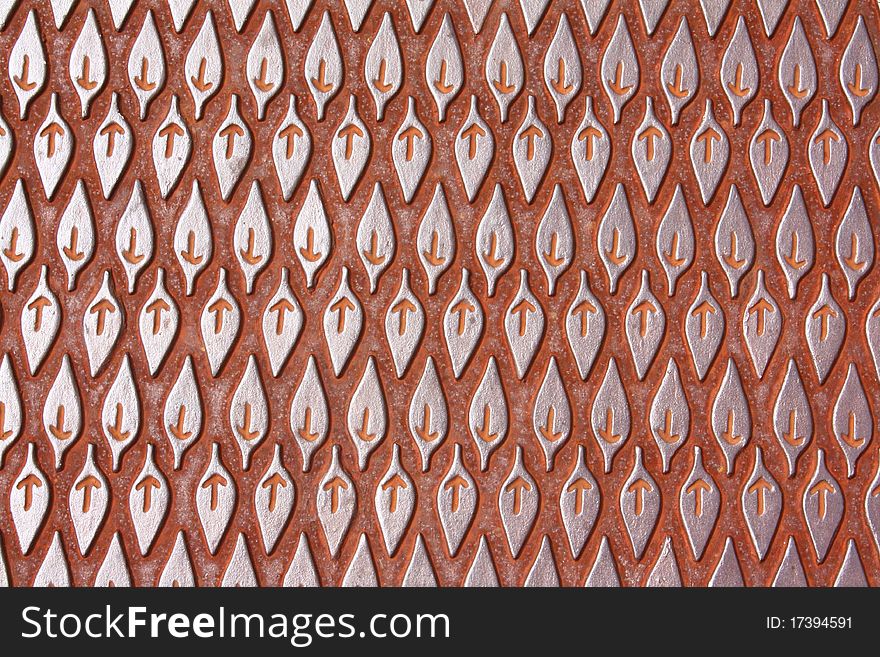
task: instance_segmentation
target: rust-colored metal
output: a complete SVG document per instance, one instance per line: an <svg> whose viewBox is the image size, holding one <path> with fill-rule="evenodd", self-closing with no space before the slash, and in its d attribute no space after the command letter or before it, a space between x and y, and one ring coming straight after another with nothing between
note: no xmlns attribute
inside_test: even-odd
<svg viewBox="0 0 880 657"><path fill-rule="evenodd" d="M33 256L3 292L0 350L9 357L22 410L0 466L2 557L9 584L25 586L61 577L66 562L73 586L94 585L117 532L132 585L158 585L181 530L197 584L250 583L248 561L260 586L303 580L312 560L322 586L368 577L371 563L381 585L402 585L408 572L452 587L492 574L478 554L484 537L500 584L580 584L616 574L622 584L671 583L700 586L733 582L728 537L745 584L804 583L878 583L880 516L872 410L879 401L871 319L878 296L873 251L878 182L871 157L877 133L877 3L852 0L830 36L822 0L792 0L771 31L753 1L731 1L712 37L699 1L670 0L651 33L638 2L612 3L592 33L581 3L503 2L313 2L296 31L286 2L234 2L247 18L237 31L229 4L196 2L178 32L168 2L136 2L119 26L107 3L77 3L57 25L50 1L17 2L0 32L1 112L14 141L0 185L0 208L7 208L21 179L36 230ZM186 450L178 470L162 414L187 355L192 357L204 418L198 440ZM72 363L82 406L82 428L57 468L44 421L47 398L66 355ZM87 190L95 227L95 250L70 291L55 232L80 180ZM387 413L387 428L362 470L346 417L371 357L375 362ZM306 468L291 426L291 405L313 355L326 397L330 427ZM426 470L407 418L430 355L448 408L448 427ZM174 234L197 180L210 223L212 253L188 296ZM103 408L126 355L133 370L141 424L115 472ZM274 377L262 327L285 267L304 322L289 359ZM802 191L816 247L793 296L778 255L779 229L797 185ZM500 184L514 232L514 254L490 296L480 253L479 225ZM241 314L240 329L216 376L212 375L200 318L214 296L221 267ZM116 232L137 180L143 187L155 244L131 292ZM774 413L789 367L794 358L813 419L791 475ZM271 254L248 294L235 227L257 180L271 231ZM210 9L223 61L222 82L197 119L185 61ZM83 329L107 271L125 320L106 363L92 377ZM595 360L582 380L566 321L581 284L583 270L607 320ZM430 292L418 232L441 184L456 235L454 259ZM107 54L106 81L82 119L70 54L92 10ZM357 232L379 182L393 226L394 256L372 292ZM336 445L356 494L355 512L334 557L318 507ZM337 292L345 266L364 326L340 375L335 375L324 320ZM215 443L238 495L214 554L197 502ZM180 316L167 356L152 375L138 319L153 295L159 269ZM332 231L332 248L309 288L294 227L315 180ZM478 343L456 378L445 328L466 268L484 319ZM313 145L302 176L286 201L272 152L292 96ZM456 444L479 498L458 552L451 553L441 513ZM227 119L232 95L253 142L247 164L224 201L212 146ZM632 419L618 449L605 473L601 432L594 430L593 413L605 418L600 389L612 358L617 365ZM165 123L173 96L191 140L191 153L167 198L162 198L152 143ZM155 19L166 72L143 117L128 62L149 11ZM400 86L377 121L368 53L388 14L403 62ZM720 344L702 380L686 335L704 271L723 324ZM235 430L244 424L234 398L253 355L270 418L245 469ZM469 410L494 357L507 408L507 432L481 471L480 430L486 416ZM471 96L494 141L491 164L471 200L456 155L457 135L469 126ZM96 153L114 92L134 146L108 199L104 196ZM662 68L685 17L700 76L674 124ZM727 235L715 236L735 186L754 239L754 254L733 295L721 260L731 253ZM333 157L353 97L371 142L367 164L346 200ZM280 537L267 554L255 493L283 493L283 483L264 485L277 444L296 497ZM53 95L75 145L55 193L48 199L34 145L47 145L44 122ZM690 258L669 294L660 226L680 184L693 234ZM20 119L15 47L33 10L48 67L44 82ZM168 507L144 555L129 500L145 505L142 473L149 444L168 488ZM817 72L797 126L783 88L788 70L783 54L798 18ZM430 54L447 15L461 54L463 82L441 117L429 83L438 71ZM424 332L399 378L385 320L402 327L397 299L404 270L423 313ZM345 72L320 118L309 77L330 85L309 58L326 10L331 18ZM697 446L717 494L718 514L702 550L693 549L683 514L694 514L699 485L684 495ZM62 317L47 356L32 375L27 348L42 265ZM651 408L679 422L682 406L655 402L673 358L690 416L665 473ZM589 534L582 551L574 549L560 499L573 491L587 505L593 490L570 480L581 447L601 501L594 523L578 520ZM87 515L81 479L90 444L111 496L94 537L83 551L74 516ZM545 235L538 229L560 185L574 246L551 291L542 261L543 235L565 248L558 224ZM562 444L549 465L532 420L552 357L565 392L550 399L555 419L570 407L570 423L547 428ZM575 161L595 136L582 131L587 99L611 146L603 177L589 201ZM262 120L246 62L269 11L283 59L283 83L269 58L258 80L271 91ZM602 236L618 185L624 186L634 226L633 243L618 225L613 255L629 258L613 291ZM516 85L514 58L501 54L507 77L486 80L494 42L506 47L505 15L523 63L522 82L505 119L490 85ZM749 513L766 522L753 475L758 449L782 509L764 551L749 531ZM723 382L733 359L751 418L732 415L729 437L742 444L729 469L712 411L738 401ZM29 484L20 485L31 444L50 496L45 516L12 513ZM707 202L699 178L711 165L704 120L708 99L730 155ZM752 162L781 139L788 145L787 166L766 205ZM843 139L849 150L828 203L811 165L810 149L837 148ZM808 334L843 315L845 338L825 378ZM624 89L631 60L610 46L623 16L639 68L638 81L615 123L612 88ZM394 153L417 165L429 134L428 164L408 203ZM545 322L524 376L518 376L515 332L527 338L539 312ZM551 45L564 15L572 33L582 81L572 85L573 59ZM408 505L415 502L395 549L379 519ZM671 154L653 201L638 167L655 165L666 147ZM646 362L629 347L634 335L659 330L660 344ZM627 522L657 510L642 553ZM759 82L746 93L752 69L736 40L740 24L747 28ZM764 121L766 100L782 134L752 144ZM824 320L821 290L825 273L840 313ZM749 335L771 354L762 374L750 350ZM737 126L728 88L748 97ZM0 224L0 246L15 252L10 221ZM637 446L653 484L633 477ZM408 6L431 5L418 31ZM846 85L855 98L869 98L856 124ZM560 122L552 93L573 96ZM520 306L521 271L527 272L532 301ZM773 303L755 310L760 276ZM838 133L819 131L825 102ZM636 305L645 271L654 299ZM662 130L645 131L647 99ZM855 188L863 198L867 230L853 205ZM39 529L25 550L20 533L34 522ZM370 561L355 559L362 534L369 545ZM412 558L420 535L431 564ZM393 482L395 444L406 475ZM558 84L545 82L545 56L566 64L548 66ZM596 559L605 538L615 565ZM420 124L407 134L409 98ZM865 392L869 421L862 419L857 385ZM539 178L532 200L522 172ZM241 535L247 546L246 562L234 557ZM304 533L309 550L290 566ZM544 172L539 168L548 136L553 141ZM479 31L470 17L490 5ZM350 15L370 6L357 31ZM50 547L60 532L62 562ZM848 472L846 438L855 454ZM539 16L531 35L526 16ZM666 324L655 324L659 302ZM742 249L743 227L732 229ZM827 470L817 473L821 449ZM375 418L382 405L366 403Z"/></svg>

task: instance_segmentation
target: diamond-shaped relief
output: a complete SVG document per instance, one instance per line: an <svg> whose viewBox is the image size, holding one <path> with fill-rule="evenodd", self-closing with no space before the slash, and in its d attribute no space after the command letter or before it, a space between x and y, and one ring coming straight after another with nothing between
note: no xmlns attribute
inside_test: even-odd
<svg viewBox="0 0 880 657"><path fill-rule="evenodd" d="M400 3L400 9L357 0L319 8L307 0L273 3L170 0L161 7L113 1L108 10L65 2L23 2L0 8L8 91L0 115L0 471L8 512L0 549L0 576L15 585L687 586L876 584L880 527L875 419L880 353L880 311L873 223L880 168L875 15L850 3L820 0L810 12L791 3L757 1L755 16L725 0L701 0L690 8L667 2L554 4L540 0Z"/></svg>

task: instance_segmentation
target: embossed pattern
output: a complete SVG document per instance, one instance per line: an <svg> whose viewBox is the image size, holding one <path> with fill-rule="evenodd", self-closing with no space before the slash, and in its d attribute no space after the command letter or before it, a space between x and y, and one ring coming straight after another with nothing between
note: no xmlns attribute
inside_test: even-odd
<svg viewBox="0 0 880 657"><path fill-rule="evenodd" d="M16 585L804 586L880 584L880 463L873 429L880 391L880 285L873 270L880 166L876 3L868 0L669 0L665 1L433 0L26 1L0 0L0 305L0 582Z"/></svg>

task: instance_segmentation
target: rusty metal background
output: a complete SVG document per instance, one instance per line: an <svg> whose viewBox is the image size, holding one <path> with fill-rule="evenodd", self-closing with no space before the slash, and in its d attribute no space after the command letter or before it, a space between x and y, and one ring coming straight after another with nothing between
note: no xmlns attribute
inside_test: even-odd
<svg viewBox="0 0 880 657"><path fill-rule="evenodd" d="M874 250L878 187L877 4L868 0L674 0L658 2L464 0L408 1L53 2L34 0L0 5L0 162L0 222L3 379L0 478L1 580L11 585L305 584L580 585L877 584L880 564L880 474L874 432L880 347ZM433 359L449 416L426 470L408 417L429 357ZM165 415L171 390L191 355L204 420L178 466ZM213 246L189 293L174 235L198 180ZM328 428L307 464L292 428L305 420L290 409L314 356L328 409ZM274 376L262 322L277 322L276 292L286 268L303 324L284 367ZM71 229L62 218L83 183L94 224L94 248L71 288L61 248ZM119 227L139 183L154 237L132 286L117 246ZM210 11L222 60L215 91L197 114L187 59ZM215 376L205 350L214 339L200 322L213 303L222 269L241 324ZM312 236L329 255L308 286L297 223L315 182L329 223L332 245ZM51 390L69 357L83 414L57 466L49 425L59 417ZM431 292L420 227L440 210L437 188L442 185L456 246ZM155 165L174 101L192 148L169 192L163 195ZM301 128L286 135L311 138L311 151L288 197L274 155L293 97ZM75 46L93 14L106 55L106 78L82 114L82 52ZM364 322L352 353L337 375L333 362L343 267ZM140 324L160 276L179 316L165 357ZM106 271L111 282L104 320L123 319L107 358L94 375L87 349ZM388 428L377 433L364 469L346 417L381 416L384 403ZM229 194L221 189L226 144L249 133L253 147ZM687 336L705 315L707 336L719 342L702 377ZM486 277L484 237L514 249L492 291ZM446 337L445 327L476 320L476 305L485 316L472 352ZM366 230L388 262L372 290L358 227ZM479 227L500 185L514 235L510 242L496 222ZM601 390L612 359L619 371L632 426L619 425L621 396ZM351 167L368 135L372 147L349 195L336 167ZM255 181L259 183L267 223L240 224ZM356 391L373 358L382 392L362 406ZM320 27L328 15L343 63L338 83ZM420 323L424 331L398 377L394 352ZM250 391L250 463L238 444L247 423L238 389ZM243 259L249 227L259 269L249 291ZM472 483L447 485L457 447ZM485 408L497 446L481 469ZM367 211L380 182L391 225ZM682 261L674 287L666 280L674 233ZM496 363L505 403L480 385ZM349 488L334 488L332 458L336 445ZM136 395L113 396L129 361ZM245 130L224 133L233 95ZM114 468L114 419L129 441ZM714 301L707 316L697 302L704 273ZM110 135L132 151L112 169ZM464 529L460 550L452 549L445 517ZM417 304L398 304L404 271ZM461 55L461 89L455 90L455 60L448 27ZM559 275L551 286L544 253L556 253ZM381 85L390 96L379 120L373 94ZM474 298L457 306L464 269ZM784 384L792 358L804 390ZM215 444L227 475L211 481ZM472 97L485 128L457 137L472 125ZM593 196L581 168L602 172ZM550 419L547 460L537 420ZM143 113L135 77L153 92ZM351 524L339 520L347 498L355 492ZM624 189L633 227L618 222ZM363 130L347 131L352 98ZM262 540L268 522L281 529L277 543ZM725 261L745 272L733 290ZM669 89L688 100L673 117ZM341 527L338 553L328 538L328 525ZM333 94L320 113L315 84ZM44 182L52 167L61 167L57 190ZM484 176L459 162L490 161ZM584 271L594 298L580 306ZM606 472L608 437L621 436ZM400 78L394 85L394 41L400 50ZM603 316L579 343L579 325ZM144 36L153 20L161 53ZM697 446L706 470L691 477ZM54 99L65 125L48 121ZM115 101L123 121L106 128ZM790 474L785 447L800 449ZM149 457L161 474L145 484ZM784 255L800 276L790 287ZM39 286L43 267L54 301ZM254 95L255 69L267 95ZM582 449L588 474L575 470ZM444 404L428 403L436 422ZM261 425L260 389L269 419ZM246 376L253 355L258 379ZM213 518L211 504L231 515Z"/></svg>

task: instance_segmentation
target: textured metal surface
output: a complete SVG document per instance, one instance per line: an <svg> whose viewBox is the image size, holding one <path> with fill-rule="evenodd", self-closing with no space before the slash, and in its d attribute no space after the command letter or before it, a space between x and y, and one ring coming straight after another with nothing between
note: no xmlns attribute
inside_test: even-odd
<svg viewBox="0 0 880 657"><path fill-rule="evenodd" d="M3 284L0 383L0 574L8 584L634 585L878 584L880 532L880 474L874 432L880 340L874 228L880 169L876 3L863 0L580 2L453 0L393 2L1 2L0 257Z"/></svg>

